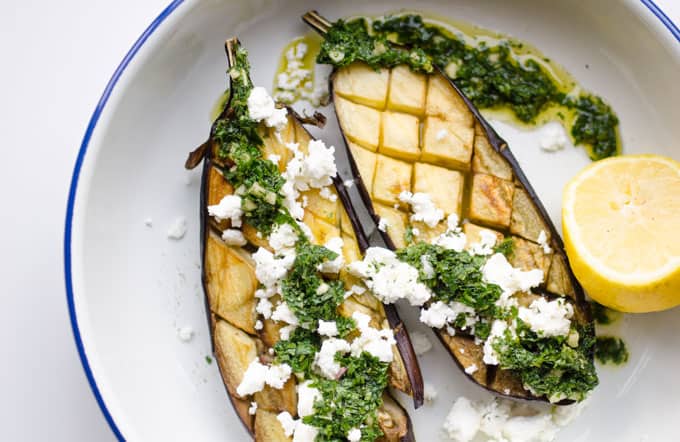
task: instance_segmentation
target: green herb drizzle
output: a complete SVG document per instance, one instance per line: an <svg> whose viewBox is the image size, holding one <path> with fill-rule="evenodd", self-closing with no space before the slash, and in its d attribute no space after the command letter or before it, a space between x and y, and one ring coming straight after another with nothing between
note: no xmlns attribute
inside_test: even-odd
<svg viewBox="0 0 680 442"><path fill-rule="evenodd" d="M469 318L461 313L454 321L454 327L469 331L476 337L483 340L488 338L493 320L517 320L516 336L507 331L505 337L495 344L494 348L499 354L500 368L514 371L533 394L540 396L544 395L552 400L570 399L580 401L599 383L592 360L594 341L594 327L572 323L572 332L579 333L579 344L575 349L568 345L566 336L547 337L539 335L518 318L518 308L503 309L495 305L501 294L501 287L483 280L481 269L488 257L472 255L466 251L460 252L421 242L397 251L398 258L419 270L419 280L433 290L433 301L459 302L473 308L477 319L471 328L468 323ZM434 276L429 278L425 275L421 257L427 255L434 270ZM508 255L512 253L512 242L504 241L494 251Z"/></svg>
<svg viewBox="0 0 680 442"><path fill-rule="evenodd" d="M600 363L605 364L623 365L629 360L629 353L624 341L621 338L609 336L598 336L595 346L595 357Z"/></svg>
<svg viewBox="0 0 680 442"><path fill-rule="evenodd" d="M354 321L338 314L337 309L345 297L342 281L324 279L318 268L319 264L336 258L337 254L327 248L310 243L284 205L281 191L284 181L276 165L263 157L261 149L263 145L259 124L249 117L247 100L253 86L249 76L250 67L245 49L237 48L233 65L229 72L231 79L231 93L230 110L215 122L213 136L219 147L217 156L227 164L223 169L224 177L240 192L245 219L262 233L269 234L276 225L288 223L297 231L296 257L292 269L282 281L282 298L302 323L288 339L278 341L274 347L276 362L289 364L294 373L313 381L312 386L320 390L322 398L314 404L315 413L304 418L304 422L320 429L316 441L331 441L344 440L350 428L361 428L362 441L372 441L383 435L378 425L377 410L382 404L382 395L387 386L387 374L389 365L365 352L358 357L336 354L336 359L347 370L339 380L327 380L312 370L313 358L320 348L322 338L314 331L319 320L336 321L340 337L345 337L356 328ZM318 290L322 284L328 284L328 290L320 294Z"/></svg>
<svg viewBox="0 0 680 442"><path fill-rule="evenodd" d="M584 145L588 148L591 159L596 160L614 155L619 151L617 133L618 119L610 107L599 97L588 93L572 96L562 92L544 69L534 60L519 62L512 56L511 47L517 43L506 41L494 46L483 44L472 46L435 25L425 23L421 15L407 14L373 21L370 27L364 17L349 21L339 20L334 23L324 38L317 62L339 66L345 66L355 61L363 61L375 69L405 64L417 72L432 73L435 65L440 67L478 108L508 107L518 119L525 123L534 123L539 114L553 106L562 106L574 112L576 118L570 130L575 143Z"/></svg>

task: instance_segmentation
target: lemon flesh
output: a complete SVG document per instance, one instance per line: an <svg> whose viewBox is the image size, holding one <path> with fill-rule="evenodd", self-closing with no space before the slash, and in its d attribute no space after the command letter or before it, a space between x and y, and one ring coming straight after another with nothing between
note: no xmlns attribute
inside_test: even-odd
<svg viewBox="0 0 680 442"><path fill-rule="evenodd" d="M590 296L603 305L625 312L647 312L663 310L680 304L680 163L672 159L654 155L632 155L606 159L590 165L571 180L564 189L562 219L566 251L575 275Z"/></svg>

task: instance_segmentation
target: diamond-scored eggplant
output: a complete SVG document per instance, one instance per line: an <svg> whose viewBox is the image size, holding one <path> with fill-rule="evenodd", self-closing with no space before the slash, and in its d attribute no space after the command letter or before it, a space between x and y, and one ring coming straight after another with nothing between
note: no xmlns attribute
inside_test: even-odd
<svg viewBox="0 0 680 442"><path fill-rule="evenodd" d="M395 63L401 54L380 58L387 42L372 43L368 56L358 49L355 61L346 62L342 52L326 54L335 66L330 79L331 96L350 159L350 164L361 195L377 226L382 218L388 227L382 234L385 244L395 250L402 250L412 241L429 242L447 230L446 221L431 227L420 221L410 222L409 208L399 196L404 192L428 194L433 203L447 215L457 215L469 246L480 241L481 235L496 236L496 246L511 238L514 247L509 259L511 266L525 270L540 269L546 277L534 293L520 294L517 298L520 306L528 307L533 300L543 297L547 300L563 299L573 307L573 320L582 330L581 342L594 342L594 329L589 308L581 288L570 269L561 239L544 208L505 141L501 139L471 103L439 68L430 64L426 69L412 69L413 65ZM476 383L501 395L525 399L548 400L547 395L537 395L528 389L514 370L484 363L483 343L467 330L457 327L454 334L442 328L434 330L460 368ZM333 24L312 10L302 19L322 35L327 35ZM592 348L585 351L585 357L592 366ZM362 57L374 59L371 66L361 61ZM552 401L564 404L574 402L568 399L556 400Z"/></svg>
<svg viewBox="0 0 680 442"><path fill-rule="evenodd" d="M190 169L203 162L200 209L202 252L202 277L215 357L230 399L243 424L257 441L290 441L277 416L284 411L294 417L298 414L297 379L292 375L280 389L267 386L252 395L240 396L237 391L251 362L256 359L266 363L273 360L272 349L281 339L280 332L285 323L268 319L258 320L256 291L259 285L252 255L259 247L272 250L266 236L244 217L241 231L246 241L242 246L226 243L220 233L232 227L229 220L218 221L208 214L208 206L216 205L226 196L234 194L237 190L225 177L234 164L219 154L220 142L215 133L219 123L236 117L233 107L234 93L232 88L230 99L212 127L209 140L190 154L185 166ZM387 310L369 291L361 294L354 293L338 306L338 315L350 318L355 311L369 316L371 326L378 329L393 328L397 344L393 347L394 359L388 370L389 385L413 396L422 403L422 378L405 328L391 305ZM306 202L302 221L311 231L314 244L324 245L328 238L339 237L343 239L342 255L347 263L361 257L353 225L358 225L347 195L338 181L330 192L336 197L321 196L318 189L306 190L301 196ZM286 143L297 143L304 153L312 138L301 123L314 123L313 119L299 117L292 109L288 109L286 125L276 133L261 122L255 129L262 141L262 158L276 155L280 158L279 171L284 171L292 154ZM380 440L395 441L414 441L409 416L385 389L376 417L383 435ZM229 39L225 44L230 67L235 67L239 46L237 39ZM337 277L349 291L353 284L351 276L342 270ZM252 401L257 403L257 409L252 411ZM231 71L232 86L235 77ZM239 73L248 75L247 70Z"/></svg>

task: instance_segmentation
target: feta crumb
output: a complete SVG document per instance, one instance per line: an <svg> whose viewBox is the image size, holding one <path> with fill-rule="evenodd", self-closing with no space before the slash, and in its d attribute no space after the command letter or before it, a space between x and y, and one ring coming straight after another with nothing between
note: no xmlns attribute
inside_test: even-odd
<svg viewBox="0 0 680 442"><path fill-rule="evenodd" d="M287 125L287 110L284 108L276 108L274 100L268 93L265 88L257 86L253 88L250 93L247 100L247 104L250 118L256 121L264 121L267 127L273 127L278 131L282 130Z"/></svg>
<svg viewBox="0 0 680 442"><path fill-rule="evenodd" d="M293 151L294 155L288 163L284 174L284 178L293 185L294 189L298 191L304 191L312 188L321 189L332 184L332 178L337 175L337 168L334 155L335 149L333 146L327 147L323 141L319 140L311 140L308 145L308 151L307 156L296 147ZM289 146L293 147L292 142Z"/></svg>
<svg viewBox="0 0 680 442"><path fill-rule="evenodd" d="M248 243L241 230L235 229L227 229L222 232L222 238L224 242L228 245L242 246Z"/></svg>
<svg viewBox="0 0 680 442"><path fill-rule="evenodd" d="M267 371L265 378L265 383L270 386L276 389L281 389L290 377L292 371L291 367L287 364L276 364L270 366Z"/></svg>
<svg viewBox="0 0 680 442"><path fill-rule="evenodd" d="M287 249L293 248L298 240L298 236L293 228L289 223L275 225L268 239L270 246L277 252Z"/></svg>
<svg viewBox="0 0 680 442"><path fill-rule="evenodd" d="M331 188L328 186L321 188L320 193L319 191L319 196L332 202L338 201L337 200L337 196L335 193L331 192Z"/></svg>
<svg viewBox="0 0 680 442"><path fill-rule="evenodd" d="M251 415L255 415L257 410L258 406L257 402L253 401L252 401L248 410L248 414Z"/></svg>
<svg viewBox="0 0 680 442"><path fill-rule="evenodd" d="M347 434L347 438L349 442L359 442L361 439L361 433L360 429L356 428L352 428Z"/></svg>
<svg viewBox="0 0 680 442"><path fill-rule="evenodd" d="M298 416L303 417L311 415L314 413L314 403L318 400L322 398L322 396L319 390L310 386L312 381L307 380L297 385L298 401L297 406Z"/></svg>
<svg viewBox="0 0 680 442"><path fill-rule="evenodd" d="M304 423L300 420L298 420L295 430L294 436L292 442L313 442L315 441L319 431L317 428L310 425Z"/></svg>
<svg viewBox="0 0 680 442"><path fill-rule="evenodd" d="M256 312L260 314L266 319L267 319L271 318L272 314L272 310L273 306L271 302L266 298L262 298L258 303L256 306Z"/></svg>
<svg viewBox="0 0 680 442"><path fill-rule="evenodd" d="M473 364L465 368L465 370L464 370L466 374L471 375L478 371L478 366L475 364Z"/></svg>
<svg viewBox="0 0 680 442"><path fill-rule="evenodd" d="M539 144L541 149L547 152L555 152L564 149L568 141L567 137L562 126L556 123L546 125L541 131L541 136Z"/></svg>
<svg viewBox="0 0 680 442"><path fill-rule="evenodd" d="M446 417L444 424L444 429L449 437L454 441L459 442L470 442L476 435L480 428L482 419L482 415L466 397L459 397Z"/></svg>
<svg viewBox="0 0 680 442"><path fill-rule="evenodd" d="M436 133L435 137L437 141L442 141L446 138L447 134L448 133L446 129L441 129Z"/></svg>
<svg viewBox="0 0 680 442"><path fill-rule="evenodd" d="M402 191L399 196L399 201L410 204L413 213L410 217L411 221L421 221L430 227L435 227L444 217L444 212L433 203L429 194L419 192L413 193L406 191Z"/></svg>
<svg viewBox="0 0 680 442"><path fill-rule="evenodd" d="M562 299L558 299L553 301L548 301L544 298L539 298L532 302L529 308L519 307L518 317L530 326L531 330L542 336L567 336L570 331L572 317L574 312L572 305Z"/></svg>
<svg viewBox="0 0 680 442"><path fill-rule="evenodd" d="M352 275L363 279L367 287L373 291L374 295L384 303L393 303L400 299L407 299L411 305L422 305L430 299L432 294L428 287L418 281L419 273L416 268L399 260L393 251L379 247L371 247L367 249L363 260L350 263L348 269Z"/></svg>
<svg viewBox="0 0 680 442"><path fill-rule="evenodd" d="M278 420L281 424L284 430L284 434L288 437L292 436L294 434L297 424L296 420L291 416L289 412L285 411L278 414L277 417Z"/></svg>
<svg viewBox="0 0 680 442"><path fill-rule="evenodd" d="M505 337L505 332L508 328L507 322L500 320L494 320L488 337L484 344L483 351L484 355L483 358L483 362L488 365L499 365L499 355L493 347L497 340L501 340Z"/></svg>
<svg viewBox="0 0 680 442"><path fill-rule="evenodd" d="M144 221L145 226L150 227L152 227L153 226L153 222L152 218L146 218Z"/></svg>
<svg viewBox="0 0 680 442"><path fill-rule="evenodd" d="M182 239L186 233L187 229L187 222L185 217L181 216L175 219L166 232L169 239L178 240Z"/></svg>
<svg viewBox="0 0 680 442"><path fill-rule="evenodd" d="M494 249L497 239L496 235L492 232L488 230L480 230L480 238L479 242L471 244L469 247L469 252L474 255L482 255L484 256L493 254Z"/></svg>
<svg viewBox="0 0 680 442"><path fill-rule="evenodd" d="M432 349L432 344L431 342L425 333L418 331L414 331L409 333L411 342L416 355L422 355L426 353Z"/></svg>
<svg viewBox="0 0 680 442"><path fill-rule="evenodd" d="M358 295L360 295L366 292L366 288L362 286L356 284L351 286L350 290L354 293Z"/></svg>
<svg viewBox="0 0 680 442"><path fill-rule="evenodd" d="M273 312L271 318L276 321L281 321L286 323L290 325L299 325L299 321L295 314L292 312L285 301L282 301L276 308Z"/></svg>
<svg viewBox="0 0 680 442"><path fill-rule="evenodd" d="M343 181L343 185L348 188L351 188L354 184L354 180L350 179Z"/></svg>
<svg viewBox="0 0 680 442"><path fill-rule="evenodd" d="M232 227L239 227L242 225L241 218L243 214L243 211L241 207L242 201L238 195L226 195L217 205L209 205L207 208L209 215L214 217L218 221L230 219Z"/></svg>
<svg viewBox="0 0 680 442"><path fill-rule="evenodd" d="M262 321L261 320L257 320L254 325L254 329L257 330L262 330L264 325Z"/></svg>
<svg viewBox="0 0 680 442"><path fill-rule="evenodd" d="M263 364L256 357L249 365L244 374L241 382L237 388L237 394L242 397L261 391L266 384L277 389L281 389L286 382L290 377L292 370L288 364L283 364L267 366Z"/></svg>
<svg viewBox="0 0 680 442"><path fill-rule="evenodd" d="M431 263L429 255L425 254L426 255L421 255L420 259L422 267L422 270L426 279L430 279L434 278L435 274L435 272L434 268Z"/></svg>
<svg viewBox="0 0 680 442"><path fill-rule="evenodd" d="M473 308L459 302L453 301L451 303L447 304L441 301L436 301L420 312L420 321L429 326L435 328L443 328L449 323L455 321L460 314L472 317L475 312ZM449 333L451 336L455 335L455 330L454 333Z"/></svg>
<svg viewBox="0 0 680 442"><path fill-rule="evenodd" d="M286 340L290 339L291 334L294 332L297 327L296 325L286 325L279 330L279 336L281 340Z"/></svg>
<svg viewBox="0 0 680 442"><path fill-rule="evenodd" d="M447 230L442 234L432 239L431 243L442 247L448 249L460 252L465 248L467 242L466 235L464 234L459 226L459 217L455 214L450 214L447 218Z"/></svg>
<svg viewBox="0 0 680 442"><path fill-rule="evenodd" d="M335 321L329 321L319 320L318 328L317 331L320 335L329 337L333 337L338 335L337 325Z"/></svg>
<svg viewBox="0 0 680 442"><path fill-rule="evenodd" d="M351 346L351 350L352 356L359 357L362 352L366 352L377 358L383 362L392 362L393 358L392 346L396 344L392 330L388 328L379 330L369 326L370 317L364 313L358 312L354 312L352 316L361 334L352 341Z"/></svg>
<svg viewBox="0 0 680 442"><path fill-rule="evenodd" d="M272 162L278 166L280 161L281 157L280 155L274 154L272 153L267 156L267 160L271 161Z"/></svg>
<svg viewBox="0 0 680 442"><path fill-rule="evenodd" d="M343 339L330 338L323 341L320 350L315 356L314 365L322 375L329 379L336 379L341 371L341 367L339 363L335 361L335 356L338 352L345 353L349 352L351 348L349 342Z"/></svg>
<svg viewBox="0 0 680 442"><path fill-rule="evenodd" d="M178 338L183 342L189 342L193 339L194 333L194 329L190 326L184 326L179 329L178 330Z"/></svg>
<svg viewBox="0 0 680 442"><path fill-rule="evenodd" d="M505 256L500 253L496 253L489 258L482 268L483 277L486 282L495 284L501 287L502 291L511 294L518 292L526 292L542 283L544 276L543 271L539 269L534 269L525 271L512 267Z"/></svg>
<svg viewBox="0 0 680 442"><path fill-rule="evenodd" d="M549 255L552 251L551 247L549 246L547 236L545 231L541 230L537 239L538 244L542 247L544 253Z"/></svg>
<svg viewBox="0 0 680 442"><path fill-rule="evenodd" d="M255 271L257 280L267 288L275 286L287 273L293 265L296 256L293 252L279 255L275 255L261 246L252 256L255 263Z"/></svg>
<svg viewBox="0 0 680 442"><path fill-rule="evenodd" d="M425 381L424 386L424 398L426 402L430 403L434 401L437 397L438 396L438 392L437 391L433 385Z"/></svg>
<svg viewBox="0 0 680 442"><path fill-rule="evenodd" d="M383 232L386 232L388 227L389 227L389 222L384 218L380 218L378 225L378 229Z"/></svg>

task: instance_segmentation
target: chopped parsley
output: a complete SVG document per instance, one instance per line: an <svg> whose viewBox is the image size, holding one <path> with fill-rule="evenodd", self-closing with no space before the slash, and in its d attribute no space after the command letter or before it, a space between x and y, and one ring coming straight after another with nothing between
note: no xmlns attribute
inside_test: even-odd
<svg viewBox="0 0 680 442"><path fill-rule="evenodd" d="M575 143L587 146L593 161L614 155L619 151L617 132L618 120L611 108L601 98L588 93L582 93L576 97L565 95L546 71L535 60L518 61L511 51L513 46L521 47L516 43L506 41L494 46L483 44L473 47L436 25L426 24L420 15L406 14L373 21L370 30L366 19L360 18L349 21L337 20L329 30L321 47L317 62L339 66L345 66L355 61L363 61L375 69L404 63L416 72L433 73L433 66L440 66L470 100L479 108L508 107L518 119L525 123L534 123L540 114L551 107L560 106L573 111L576 117L570 131Z"/></svg>

